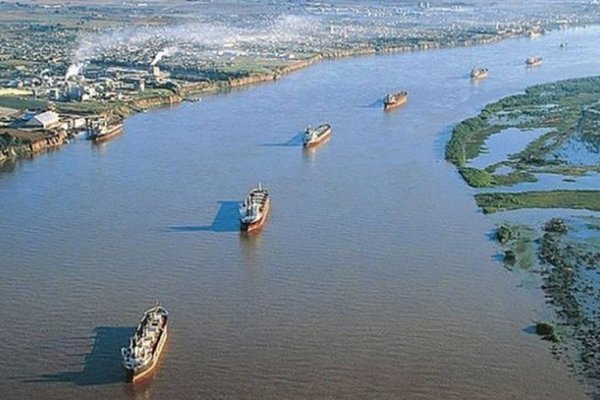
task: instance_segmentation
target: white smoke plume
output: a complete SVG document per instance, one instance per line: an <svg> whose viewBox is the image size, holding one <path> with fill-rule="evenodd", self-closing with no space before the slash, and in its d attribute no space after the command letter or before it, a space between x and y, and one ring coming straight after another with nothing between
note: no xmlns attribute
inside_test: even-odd
<svg viewBox="0 0 600 400"><path fill-rule="evenodd" d="M329 25L322 23L319 18L313 17L287 15L269 19L259 23L242 26L238 23L212 23L202 22L162 27L141 27L110 30L100 34L90 34L82 36L79 41L79 46L73 57L73 65L82 65L97 57L110 54L115 51L136 51L144 48L149 49L154 46L163 47L148 63L155 66L164 56L171 56L191 46L202 49L216 51L225 49L260 48L273 48L314 44L319 40L320 44L330 34Z"/></svg>
<svg viewBox="0 0 600 400"><path fill-rule="evenodd" d="M78 76L83 68L83 64L78 62L75 62L69 66L65 76L65 80L67 80L72 77Z"/></svg>
<svg viewBox="0 0 600 400"><path fill-rule="evenodd" d="M175 54L178 50L179 49L175 46L171 47L169 47L158 52L150 64L151 66L155 66L163 57L167 56L171 56Z"/></svg>

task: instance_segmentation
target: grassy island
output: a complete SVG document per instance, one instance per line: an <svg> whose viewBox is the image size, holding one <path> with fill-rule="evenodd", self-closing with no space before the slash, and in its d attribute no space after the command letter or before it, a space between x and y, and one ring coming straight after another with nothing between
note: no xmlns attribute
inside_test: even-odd
<svg viewBox="0 0 600 400"><path fill-rule="evenodd" d="M567 175L579 175L599 170L598 160L598 150L600 143L600 77L587 77L534 86L527 89L525 93L507 97L484 107L479 115L461 122L455 127L445 152L445 158L456 166L464 179L470 186L479 188L510 185L522 182L531 182L536 181L535 173L553 173ZM531 142L520 152L510 155L506 159L483 168L476 168L469 164L484 151L486 140L491 136L511 128L515 128L519 131L544 128L545 133ZM588 160L582 159L581 154L573 154L572 149L576 146L589 149ZM502 173L496 172L501 168L510 171Z"/></svg>
<svg viewBox="0 0 600 400"><path fill-rule="evenodd" d="M547 173L566 176L562 181L575 182L577 177L600 171L600 77L587 77L534 86L524 92L485 106L479 115L459 123L454 129L445 154L446 159L455 165L466 182L474 188L500 187L525 182L536 182L538 174ZM551 320L534 323L533 331L552 343L553 354L558 356L563 352L577 355L577 359L570 367L597 390L600 386L600 359L598 352L600 326L596 312L600 295L600 282L597 277L600 260L599 221L595 216L572 216L566 219L560 214L540 226L524 219L499 223L494 234L502 250L498 255L508 269L540 273L541 288L553 313ZM600 212L600 190L561 190L544 186L544 190L477 193L474 198L485 214L518 209L581 209ZM492 135L518 135L532 130L535 134L517 142L524 144L523 148L502 158L495 157L492 165L474 161L485 151L495 151L485 147Z"/></svg>
<svg viewBox="0 0 600 400"><path fill-rule="evenodd" d="M600 229L600 220L596 217L589 217L552 218L539 226L532 226L510 223L501 223L496 230L496 238L503 250L505 266L510 269L528 270L533 273L539 273L547 303L551 306L554 312L554 319L546 321L538 321L534 326L534 332L552 343L552 351L554 355L559 356L564 353L577 354L576 362L571 364L572 369L587 381L593 389L596 396L600 387L600 355L597 350L600 343L600 321L597 317L598 302L600 298L600 287L597 277L600 266L600 244L597 233Z"/></svg>
<svg viewBox="0 0 600 400"><path fill-rule="evenodd" d="M586 190L575 191L557 190L552 191L535 191L516 193L481 193L476 195L477 205L482 208L484 213L491 213L502 211L513 210L523 208L556 208L579 209L585 209L593 211L600 211L600 191Z"/></svg>

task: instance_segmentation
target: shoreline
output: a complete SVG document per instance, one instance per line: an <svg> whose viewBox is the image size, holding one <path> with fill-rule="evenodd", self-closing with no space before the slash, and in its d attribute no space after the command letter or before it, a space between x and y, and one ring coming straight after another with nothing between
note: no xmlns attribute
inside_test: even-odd
<svg viewBox="0 0 600 400"><path fill-rule="evenodd" d="M182 87L185 96L190 96L249 86L264 82L276 81L289 74L309 67L318 62L365 56L394 54L411 52L474 46L493 44L504 40L516 38L526 37L527 33L509 33L490 37L478 39L468 39L461 42L453 41L448 44L436 42L429 42L420 44L401 46L394 46L378 48L374 47L364 47L344 50L322 51L302 60L298 60L278 68L271 72L244 77L212 82L205 82L198 84L192 84Z"/></svg>
<svg viewBox="0 0 600 400"><path fill-rule="evenodd" d="M399 46L379 47L372 46L343 50L322 51L304 59L295 61L268 72L237 78L197 83L189 83L175 90L165 89L169 91L169 95L156 95L130 100L117 104L106 104L106 108L100 112L116 114L122 121L132 115L161 107L178 105L189 99L200 95L222 93L233 89L250 87L261 83L274 82L289 74L309 67L319 62L355 57L384 55L441 49L477 46L497 43L509 39L527 37L527 32L508 32L498 35L481 38L470 38L459 41L453 40L447 43L428 41L417 44ZM49 150L59 148L68 143L75 136L71 134L51 134L46 135L43 140L7 147L0 151L0 166L8 162L15 162L23 158L32 158ZM93 112L84 110L68 112L81 117L89 116ZM58 103L58 109L69 105L86 103ZM552 32L561 28L555 27L549 27L545 32ZM573 24L569 29L580 27ZM3 133L0 127L0 138Z"/></svg>
<svg viewBox="0 0 600 400"><path fill-rule="evenodd" d="M583 187L562 189L557 184L507 191L503 188L525 182L537 183L539 174L554 174L572 182L589 172L597 172L599 155L598 147L600 120L600 76L594 76L557 80L527 87L522 93L510 95L488 104L475 116L467 118L455 125L445 149L445 159L454 166L464 182L475 190L474 197L477 207L484 215L522 209L531 211L550 210L550 219L541 224L528 222L526 217L509 218L501 216L494 235L501 249L500 258L508 270L518 270L539 275L542 279L540 288L553 315L549 321L537 321L535 328L538 335L551 343L551 351L554 356L567 362L572 372L592 388L594 397L600 393L600 358L596 353L599 344L600 320L596 312L600 299L600 281L596 278L600 268L600 241L598 243L600 199L596 176ZM518 149L506 153L499 144L489 145L488 139L495 135L509 134L501 143L506 144L522 131L546 129L541 135L534 137ZM480 164L472 164L485 151L493 155L496 151L503 156ZM586 210L578 216L569 213L573 210ZM481 188L495 188L493 192Z"/></svg>

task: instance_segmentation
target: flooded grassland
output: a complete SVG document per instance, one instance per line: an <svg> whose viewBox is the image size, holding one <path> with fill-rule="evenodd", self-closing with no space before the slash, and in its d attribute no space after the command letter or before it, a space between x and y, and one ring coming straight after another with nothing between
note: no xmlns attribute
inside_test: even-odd
<svg viewBox="0 0 600 400"><path fill-rule="evenodd" d="M528 88L524 92L487 105L477 117L467 119L456 126L446 149L446 158L456 165L466 182L475 188L495 188L478 191L475 196L477 204L486 214L521 209L549 209L544 218L533 223L530 217L513 216L508 223L500 216L495 236L502 246L501 258L507 267L537 273L541 278L540 285L554 314L550 321L539 321L536 331L553 344L552 354L568 359L572 369L598 389L600 382L600 359L598 352L600 333L600 318L598 311L600 304L600 226L597 215L583 212L577 215L568 212L569 208L600 212L600 181L597 173L600 168L600 77L589 77L544 84Z"/></svg>

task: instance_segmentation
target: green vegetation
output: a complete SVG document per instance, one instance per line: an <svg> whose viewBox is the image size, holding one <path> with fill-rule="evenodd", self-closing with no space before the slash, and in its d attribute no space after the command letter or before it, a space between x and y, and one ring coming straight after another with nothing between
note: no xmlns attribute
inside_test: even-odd
<svg viewBox="0 0 600 400"><path fill-rule="evenodd" d="M162 89L158 88L160 89L146 89L145 91L136 93L136 94L133 99L136 100L148 99L163 98L168 97L173 95L175 93L171 90L167 89Z"/></svg>
<svg viewBox="0 0 600 400"><path fill-rule="evenodd" d="M523 270L529 270L533 268L536 259L534 238L535 236L535 230L528 226L515 224L503 223L497 226L496 234L496 238L504 249L504 262L506 266L511 268L515 266Z"/></svg>
<svg viewBox="0 0 600 400"><path fill-rule="evenodd" d="M529 87L525 93L507 97L484 107L479 115L461 122L453 130L451 138L446 147L445 154L446 159L456 165L461 175L471 187L488 187L512 185L521 182L531 182L536 180L534 173L539 172L580 175L599 169L597 165L574 165L566 160L558 159L552 155L568 140L575 137L594 144L600 143L600 137L597 132L598 122L595 113L584 113L585 108L600 100L600 77L588 77ZM550 131L533 141L520 153L512 155L509 159L484 169L469 167L468 162L478 156L483 151L485 142L490 136L498 133L508 128L516 128L522 130L547 127ZM500 165L512 167L514 171L507 175L497 175L494 170Z"/></svg>
<svg viewBox="0 0 600 400"><path fill-rule="evenodd" d="M508 97L485 107L480 114L457 125L446 149L446 159L453 163L468 184L474 187L491 187L535 180L538 173L550 173L574 177L600 170L596 161L600 147L600 76L564 81L531 87L523 94ZM547 302L553 307L557 322L542 321L535 323L535 332L552 343L555 353L562 347L579 355L583 372L592 377L600 377L600 355L597 351L600 345L600 324L597 313L600 290L597 275L600 264L600 242L596 233L600 228L597 218L587 217L575 222L553 217L537 228L516 224L503 223L497 227L496 238L502 247L501 256L506 267L539 272ZM551 190L547 191L479 193L475 196L477 204L486 213L527 208L554 208L600 210L600 190ZM546 132L529 143L525 149L483 169L472 168L468 163L482 152L489 137L509 128L521 130L545 128ZM506 175L497 174L500 170L509 171Z"/></svg>
<svg viewBox="0 0 600 400"><path fill-rule="evenodd" d="M579 209L586 209L594 211L600 211L600 191L586 190L573 191L561 190L555 190L553 191L536 191L516 193L480 193L475 196L477 205L482 208L484 213L492 213L500 211L512 210L526 208L556 208Z"/></svg>
<svg viewBox="0 0 600 400"><path fill-rule="evenodd" d="M511 267L515 265L517 261L517 257L514 251L512 250L506 250L505 252L504 261L505 265Z"/></svg>
<svg viewBox="0 0 600 400"><path fill-rule="evenodd" d="M600 247L586 235L594 232L588 225L590 220L594 225L598 218L582 217L567 222L559 218L553 218L542 225L541 237L536 239L540 273L543 280L542 288L549 304L553 305L559 323L543 322L536 323L536 332L545 339L554 342L562 342L562 346L573 351L579 355L584 372L590 376L600 376L600 355L597 350L600 343L600 321L597 317L598 302L600 298L599 282L597 278L597 270L600 264ZM581 233L588 231L582 238Z"/></svg>
<svg viewBox="0 0 600 400"><path fill-rule="evenodd" d="M562 234L566 234L568 232L568 228L564 220L560 218L553 218L545 224L543 228L545 232L550 232Z"/></svg>
<svg viewBox="0 0 600 400"><path fill-rule="evenodd" d="M32 97L8 96L0 96L0 107L3 107L15 109L43 109L47 108L48 102L45 100L39 99Z"/></svg>
<svg viewBox="0 0 600 400"><path fill-rule="evenodd" d="M597 351L600 341L600 322L597 318L597 305L600 298L599 282L597 278L597 272L600 265L600 244L593 240L593 232L600 227L600 218L587 216L566 221L561 218L553 218L545 222L537 229L530 226L508 223L499 224L496 231L496 237L504 249L504 260L507 267L517 266L540 274L542 285L548 304L552 305L555 312L553 320L539 321L534 324L534 331L544 339L560 346L553 346L553 354L560 354L562 348L580 355L584 372L597 375L600 371L600 356Z"/></svg>
<svg viewBox="0 0 600 400"><path fill-rule="evenodd" d="M544 339L552 342L557 343L562 341L562 335L560 335L556 328L552 323L544 321L539 321L541 322L537 322L535 326L536 334L540 335Z"/></svg>
<svg viewBox="0 0 600 400"><path fill-rule="evenodd" d="M68 102L64 103L60 102L56 104L58 111L64 113L87 114L100 114L114 108L116 102L89 101L83 102Z"/></svg>
<svg viewBox="0 0 600 400"><path fill-rule="evenodd" d="M285 62L278 60L274 60L246 57L239 57L233 62L225 64L219 67L219 72L226 74L232 77L240 77L273 73L281 66L285 65Z"/></svg>
<svg viewBox="0 0 600 400"><path fill-rule="evenodd" d="M513 239L513 231L509 225L501 224L503 225L498 226L496 233L496 238L502 245L506 244L511 240Z"/></svg>
<svg viewBox="0 0 600 400"><path fill-rule="evenodd" d="M496 185L496 181L494 177L490 173L485 170L475 168L465 167L459 168L459 172L463 178L470 186L475 187L490 187Z"/></svg>

